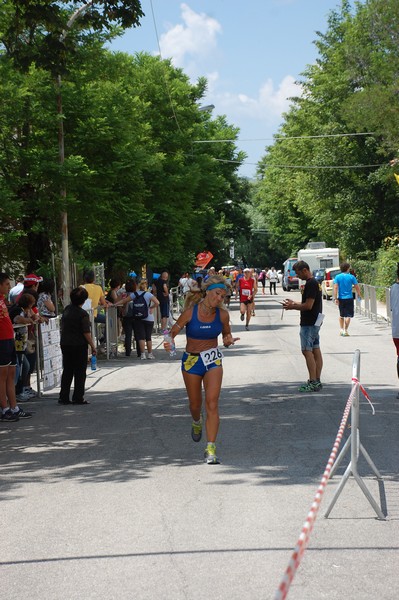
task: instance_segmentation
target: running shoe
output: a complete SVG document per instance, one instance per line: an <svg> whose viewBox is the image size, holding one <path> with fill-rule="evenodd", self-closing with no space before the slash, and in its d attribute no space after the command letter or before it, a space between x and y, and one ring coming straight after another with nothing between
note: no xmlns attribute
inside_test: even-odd
<svg viewBox="0 0 399 600"><path fill-rule="evenodd" d="M13 414L18 415L16 416L20 419L27 419L32 418L32 413L30 412L24 411L23 409L19 408L19 410Z"/></svg>
<svg viewBox="0 0 399 600"><path fill-rule="evenodd" d="M22 392L16 396L17 401L20 402L25 402L29 401L32 397L28 392L24 391Z"/></svg>
<svg viewBox="0 0 399 600"><path fill-rule="evenodd" d="M22 390L26 393L28 393L31 398L37 396L37 391L35 390L31 387L27 387Z"/></svg>
<svg viewBox="0 0 399 600"><path fill-rule="evenodd" d="M191 431L191 435L192 439L194 442L198 442L201 440L202 436L202 420L201 418L199 423L195 423L193 420Z"/></svg>
<svg viewBox="0 0 399 600"><path fill-rule="evenodd" d="M240 316L240 320L243 321L244 321L245 316L243 315L245 314L241 314Z"/></svg>
<svg viewBox="0 0 399 600"><path fill-rule="evenodd" d="M316 383L309 380L307 382L298 388L298 391L306 393L307 392L315 392L322 388L316 388L315 384Z"/></svg>
<svg viewBox="0 0 399 600"><path fill-rule="evenodd" d="M208 444L205 450L204 457L205 462L208 464L220 464L220 462L216 454L216 445L214 444Z"/></svg>
<svg viewBox="0 0 399 600"><path fill-rule="evenodd" d="M317 380L313 382L313 385L315 389L315 391L321 391L323 388L323 386L320 380Z"/></svg>
<svg viewBox="0 0 399 600"><path fill-rule="evenodd" d="M342 335L344 336L342 337L349 337L349 333L346 331L344 331Z"/></svg>
<svg viewBox="0 0 399 600"><path fill-rule="evenodd" d="M154 360L155 358L155 357L152 352L149 352L147 358L150 360Z"/></svg>
<svg viewBox="0 0 399 600"><path fill-rule="evenodd" d="M19 420L19 415L14 413L9 409L8 409L3 413L2 413L0 418L2 422L3 421L10 422L14 422Z"/></svg>
<svg viewBox="0 0 399 600"><path fill-rule="evenodd" d="M250 326L246 325L245 326L246 331L249 331L249 327Z"/></svg>
<svg viewBox="0 0 399 600"><path fill-rule="evenodd" d="M144 352L142 355L141 353L140 359L142 360L146 360L146 356Z"/></svg>

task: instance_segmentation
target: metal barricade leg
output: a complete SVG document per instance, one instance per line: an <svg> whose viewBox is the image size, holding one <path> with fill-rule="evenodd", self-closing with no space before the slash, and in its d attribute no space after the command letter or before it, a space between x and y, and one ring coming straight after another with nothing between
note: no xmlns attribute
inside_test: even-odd
<svg viewBox="0 0 399 600"><path fill-rule="evenodd" d="M372 496L358 472L357 465L360 451L380 481L382 480L381 476L370 457L360 442L359 419L359 392L360 366L360 351L356 349L354 357L352 377L353 381L352 390L355 385L356 389L351 409L351 434L333 467L334 472L336 469L338 460L342 460L343 455L348 449L350 442L351 454L351 460L346 470L329 506L325 514L326 519L331 511L351 474L352 474L365 496L376 513L379 519L385 520L385 516Z"/></svg>

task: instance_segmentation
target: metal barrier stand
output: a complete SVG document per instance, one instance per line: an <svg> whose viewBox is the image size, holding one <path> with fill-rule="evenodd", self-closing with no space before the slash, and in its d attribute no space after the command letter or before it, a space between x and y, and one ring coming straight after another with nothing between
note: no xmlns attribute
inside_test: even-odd
<svg viewBox="0 0 399 600"><path fill-rule="evenodd" d="M118 307L113 306L109 306L106 310L106 353L107 359L114 358L118 358L118 346L119 326Z"/></svg>
<svg viewBox="0 0 399 600"><path fill-rule="evenodd" d="M356 388L351 410L351 433L335 462L330 474L330 478L333 476L350 446L351 450L351 459L331 502L325 514L326 519L330 513L350 476L353 476L380 520L385 520L386 517L372 496L359 474L357 466L360 451L361 452L379 481L382 481L382 477L372 460L360 441L359 422L359 401L360 359L360 350L356 350L354 354L352 376L352 389Z"/></svg>

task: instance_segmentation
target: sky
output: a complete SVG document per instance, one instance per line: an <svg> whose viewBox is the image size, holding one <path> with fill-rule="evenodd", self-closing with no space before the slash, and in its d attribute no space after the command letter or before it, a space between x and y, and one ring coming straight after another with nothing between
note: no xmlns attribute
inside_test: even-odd
<svg viewBox="0 0 399 600"><path fill-rule="evenodd" d="M240 128L238 147L249 155L238 173L251 178L255 176L257 163L265 153L265 147L271 143L282 122L282 113L289 109L289 97L300 94L300 89L295 83L308 64L313 64L317 57L317 50L313 42L317 37L316 31L326 32L329 11L339 8L340 0L227 0L140 0L145 14L140 27L127 30L124 35L112 42L111 49L133 54L143 51L158 55L160 46L162 59L170 58L175 66L183 69L193 83L202 75L208 79L207 93L201 105L214 105L213 116L225 114L229 123Z"/></svg>

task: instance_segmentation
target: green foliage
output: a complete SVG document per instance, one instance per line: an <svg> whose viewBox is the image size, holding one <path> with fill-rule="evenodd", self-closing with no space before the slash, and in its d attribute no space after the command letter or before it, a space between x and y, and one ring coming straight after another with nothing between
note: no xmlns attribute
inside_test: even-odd
<svg viewBox="0 0 399 600"><path fill-rule="evenodd" d="M377 252L386 236L393 230L399 230L399 213L398 209L399 189L393 177L393 167L388 164L399 145L397 78L399 66L399 20L395 1L369 0L350 9L350 2L342 2L340 10L330 12L326 34L319 33L315 43L319 53L316 64L308 66L303 75L301 97L294 98L275 141L259 164L256 205L264 215L275 244L285 249L286 255L302 247L311 239L322 239L332 246L339 246L343 255L354 257ZM369 136L354 136L344 135L355 132L371 132ZM327 137L342 133L343 137Z"/></svg>
<svg viewBox="0 0 399 600"><path fill-rule="evenodd" d="M6 2L6 10L0 19L0 40L4 51L0 58L0 188L1 260L9 260L10 256L34 269L49 263L51 249L60 252L61 212L67 212L70 246L73 256L86 262L105 262L108 273L126 271L133 268L139 272L143 264L178 271L192 266L196 253L205 249L212 251L217 261L223 261L230 240L249 229L245 208L249 195L247 182L237 176L238 164L245 156L238 152L235 143L195 144L196 139L236 139L239 131L222 117L214 119L199 110L198 104L206 90L206 82L202 77L194 86L182 71L173 67L170 62L144 54L133 56L108 51L103 47L106 36L114 34L114 25L137 24L140 14L138 2L97 2L94 9L82 14L63 40L64 48L55 47L44 56L44 49L56 32L58 38L79 3L43 2ZM65 160L60 162L58 140L60 118L64 124ZM53 75L62 72L61 105L57 106L58 84ZM28 42L24 42L26 30L32 32ZM136 10L124 15L123 7ZM112 9L108 22L104 10Z"/></svg>

